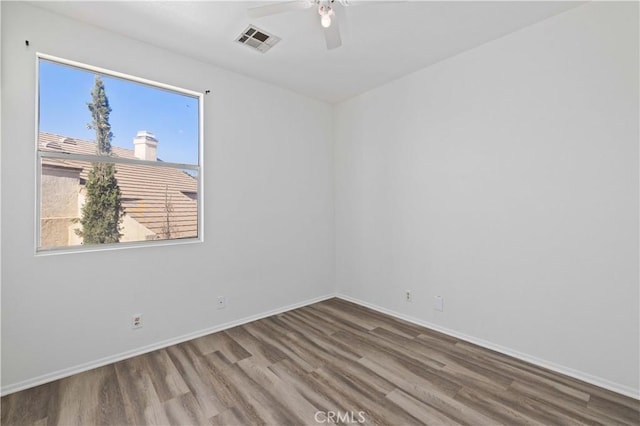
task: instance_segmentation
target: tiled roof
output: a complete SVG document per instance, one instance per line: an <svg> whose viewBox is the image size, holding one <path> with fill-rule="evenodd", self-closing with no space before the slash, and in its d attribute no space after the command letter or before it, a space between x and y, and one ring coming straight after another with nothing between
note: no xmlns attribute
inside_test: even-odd
<svg viewBox="0 0 640 426"><path fill-rule="evenodd" d="M172 210L169 215L170 221L171 238L184 238L197 237L197 180L179 169L125 164L116 164L116 178L122 194L122 204L126 214L160 236L164 236L166 219L166 198L170 200ZM92 155L96 153L96 143L49 133L41 132L39 139L39 150L44 151ZM91 163L47 158L42 161L49 166L82 169L80 177L86 179L91 167ZM113 157L135 159L133 150L113 146L112 152Z"/></svg>

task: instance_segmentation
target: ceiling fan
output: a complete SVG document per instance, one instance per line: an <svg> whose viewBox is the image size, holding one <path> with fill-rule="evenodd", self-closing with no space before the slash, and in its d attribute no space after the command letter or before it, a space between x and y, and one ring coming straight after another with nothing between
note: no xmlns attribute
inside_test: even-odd
<svg viewBox="0 0 640 426"><path fill-rule="evenodd" d="M337 3L345 7L350 5L350 0L295 0L285 2L272 4L251 8L247 11L250 18L259 18L265 16L281 13L308 9L316 7L320 18L320 23L323 28L327 49L331 50L341 46L342 44L337 16L334 11L333 6Z"/></svg>

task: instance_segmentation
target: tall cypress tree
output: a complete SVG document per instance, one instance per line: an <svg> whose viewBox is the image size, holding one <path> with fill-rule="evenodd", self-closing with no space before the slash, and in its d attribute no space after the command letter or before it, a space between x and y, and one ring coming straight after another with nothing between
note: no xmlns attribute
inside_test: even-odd
<svg viewBox="0 0 640 426"><path fill-rule="evenodd" d="M83 227L75 232L83 238L83 244L119 243L122 218L121 192L116 179L116 169L113 163L95 162L92 166L85 185L86 191L85 203L82 208L82 216L79 221ZM109 119L111 110L103 82L96 74L94 86L91 93L93 101L86 104L92 115L92 123L88 124L88 128L96 130L97 155L111 156L111 141L113 136Z"/></svg>

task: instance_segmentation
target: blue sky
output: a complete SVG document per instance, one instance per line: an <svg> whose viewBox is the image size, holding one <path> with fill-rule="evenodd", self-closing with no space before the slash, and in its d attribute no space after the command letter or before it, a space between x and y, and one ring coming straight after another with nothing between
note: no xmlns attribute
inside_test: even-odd
<svg viewBox="0 0 640 426"><path fill-rule="evenodd" d="M110 122L113 134L112 145L133 149L133 139L139 130L147 130L155 134L158 141L158 158L164 161L177 163L198 164L198 99L193 97L125 80L103 75L102 78L111 109ZM93 87L95 73L40 59L39 72L39 99L40 117L39 130L87 140L95 140L95 131L86 129L92 118L86 103L91 102L91 91Z"/></svg>

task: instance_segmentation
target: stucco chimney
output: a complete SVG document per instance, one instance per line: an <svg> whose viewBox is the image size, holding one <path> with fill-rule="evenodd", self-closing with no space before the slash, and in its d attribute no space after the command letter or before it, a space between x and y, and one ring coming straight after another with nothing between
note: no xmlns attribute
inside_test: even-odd
<svg viewBox="0 0 640 426"><path fill-rule="evenodd" d="M138 132L136 136L133 140L135 149L134 151L135 157L142 160L153 161L157 161L157 148L158 142L153 133L143 130Z"/></svg>

